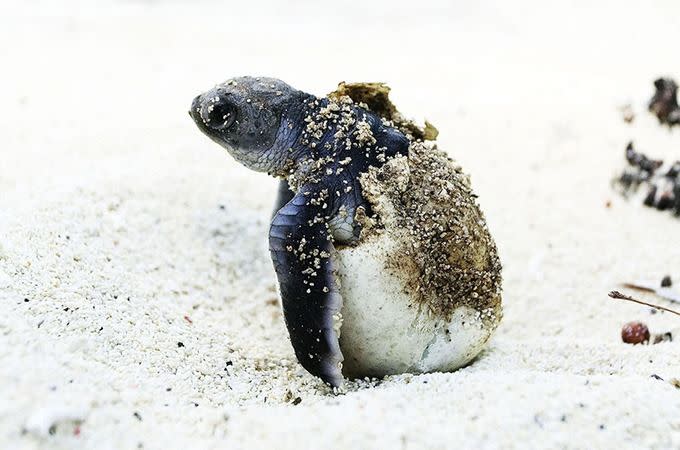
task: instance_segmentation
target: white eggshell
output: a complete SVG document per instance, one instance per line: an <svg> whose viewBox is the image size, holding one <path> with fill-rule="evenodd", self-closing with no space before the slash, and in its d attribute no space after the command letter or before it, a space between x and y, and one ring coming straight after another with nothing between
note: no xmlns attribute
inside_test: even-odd
<svg viewBox="0 0 680 450"><path fill-rule="evenodd" d="M477 311L464 305L455 309L448 319L436 316L417 304L408 293L405 282L406 276L402 273L389 273L386 262L397 246L390 234L381 234L363 242L359 246L339 249L335 258L341 293L343 298L340 344L344 356L343 373L348 377L379 376L402 373L420 373L438 371L452 371L465 365L477 356L489 338L495 327L485 325Z"/></svg>

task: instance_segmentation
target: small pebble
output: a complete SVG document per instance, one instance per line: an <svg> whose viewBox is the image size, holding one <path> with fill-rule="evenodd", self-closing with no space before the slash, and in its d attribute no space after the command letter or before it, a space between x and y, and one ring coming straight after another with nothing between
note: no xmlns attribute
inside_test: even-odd
<svg viewBox="0 0 680 450"><path fill-rule="evenodd" d="M650 333L648 327L644 323L638 322L629 322L623 326L621 333L621 337L623 342L629 344L634 344L632 345L648 342L650 338Z"/></svg>
<svg viewBox="0 0 680 450"><path fill-rule="evenodd" d="M670 276L669 275L665 275L661 281L661 287L671 287L672 285L672 281Z"/></svg>
<svg viewBox="0 0 680 450"><path fill-rule="evenodd" d="M619 108L620 109L624 122L629 124L633 122L635 118L635 115L632 107L629 103Z"/></svg>

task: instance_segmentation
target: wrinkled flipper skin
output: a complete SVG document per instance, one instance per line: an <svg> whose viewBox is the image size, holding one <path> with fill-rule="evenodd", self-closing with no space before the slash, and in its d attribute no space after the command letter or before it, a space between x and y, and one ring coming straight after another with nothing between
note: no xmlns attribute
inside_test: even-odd
<svg viewBox="0 0 680 450"><path fill-rule="evenodd" d="M272 219L276 214L276 213L294 197L295 193L291 190L287 181L281 180L279 183L276 200L272 214Z"/></svg>
<svg viewBox="0 0 680 450"><path fill-rule="evenodd" d="M303 187L295 197L278 211L272 221L269 235L270 251L279 283L285 320L296 356L305 369L334 387L342 385L341 363L343 359L336 332L333 327L335 314L340 312L342 300L333 271L334 267L330 257L333 247L324 217L327 211L310 201L317 193L314 188Z"/></svg>

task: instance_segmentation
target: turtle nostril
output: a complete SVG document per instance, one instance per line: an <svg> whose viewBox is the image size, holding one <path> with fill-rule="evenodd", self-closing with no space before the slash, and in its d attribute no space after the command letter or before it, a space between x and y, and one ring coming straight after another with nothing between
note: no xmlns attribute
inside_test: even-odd
<svg viewBox="0 0 680 450"><path fill-rule="evenodd" d="M205 106L204 104L201 114L205 124L214 129L224 129L229 127L234 123L236 116L236 109L232 104L222 99L210 101Z"/></svg>

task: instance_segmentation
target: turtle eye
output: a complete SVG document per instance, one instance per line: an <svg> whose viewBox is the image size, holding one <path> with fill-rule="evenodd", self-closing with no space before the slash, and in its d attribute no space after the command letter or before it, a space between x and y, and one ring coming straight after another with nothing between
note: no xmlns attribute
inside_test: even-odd
<svg viewBox="0 0 680 450"><path fill-rule="evenodd" d="M224 100L218 100L217 102L209 103L206 107L206 111L203 115L206 125L214 129L221 130L229 128L236 121L236 108L230 103Z"/></svg>

